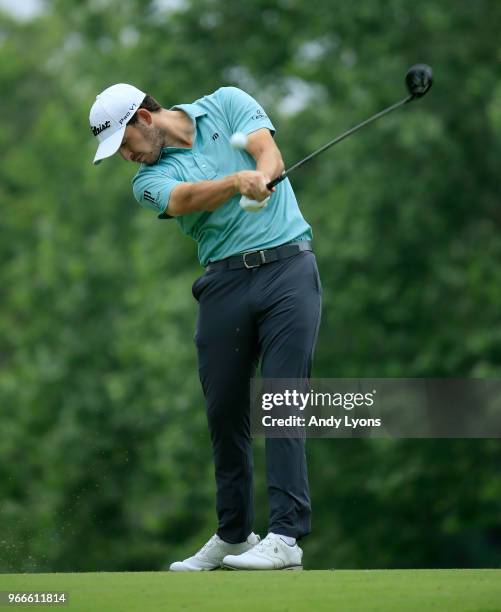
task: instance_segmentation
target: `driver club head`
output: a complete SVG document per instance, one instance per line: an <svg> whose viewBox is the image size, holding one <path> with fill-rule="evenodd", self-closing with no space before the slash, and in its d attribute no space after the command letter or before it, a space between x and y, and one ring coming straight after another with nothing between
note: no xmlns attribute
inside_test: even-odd
<svg viewBox="0 0 501 612"><path fill-rule="evenodd" d="M407 71L405 78L406 85L409 92L414 98L419 98L425 95L431 87L433 82L433 73L431 67L425 64L416 64Z"/></svg>

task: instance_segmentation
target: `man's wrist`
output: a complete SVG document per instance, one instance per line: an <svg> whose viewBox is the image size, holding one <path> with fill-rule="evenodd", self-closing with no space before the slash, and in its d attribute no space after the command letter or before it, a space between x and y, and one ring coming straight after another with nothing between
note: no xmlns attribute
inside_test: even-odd
<svg viewBox="0 0 501 612"><path fill-rule="evenodd" d="M233 181L233 186L237 193L241 192L240 191L240 174L241 173L237 172L232 175L231 174Z"/></svg>

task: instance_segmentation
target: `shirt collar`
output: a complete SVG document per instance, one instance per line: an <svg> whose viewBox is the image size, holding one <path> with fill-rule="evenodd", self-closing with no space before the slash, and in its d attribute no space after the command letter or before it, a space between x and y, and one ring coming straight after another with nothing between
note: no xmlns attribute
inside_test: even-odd
<svg viewBox="0 0 501 612"><path fill-rule="evenodd" d="M192 120L195 128L195 134L196 132L196 119L201 116L207 115L207 111L203 110L199 105L195 103L189 104L179 104L172 107L168 110L181 110L188 114ZM173 147L163 147L162 152L166 154L170 152L179 151L188 151L192 149Z"/></svg>
<svg viewBox="0 0 501 612"><path fill-rule="evenodd" d="M178 109L182 110L188 114L193 120L199 117L207 114L207 112L201 108L198 104L194 103L189 104L179 104L174 106L169 109L174 110Z"/></svg>

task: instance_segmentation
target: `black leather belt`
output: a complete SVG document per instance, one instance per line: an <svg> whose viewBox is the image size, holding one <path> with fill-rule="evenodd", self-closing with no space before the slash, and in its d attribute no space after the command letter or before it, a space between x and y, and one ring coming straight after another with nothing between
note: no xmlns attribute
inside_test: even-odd
<svg viewBox="0 0 501 612"><path fill-rule="evenodd" d="M214 270L233 269L245 268L250 269L279 260L291 257L302 251L312 251L312 242L304 239L299 241L286 244L274 248L252 251L239 254L217 261L209 263L206 267L206 271Z"/></svg>

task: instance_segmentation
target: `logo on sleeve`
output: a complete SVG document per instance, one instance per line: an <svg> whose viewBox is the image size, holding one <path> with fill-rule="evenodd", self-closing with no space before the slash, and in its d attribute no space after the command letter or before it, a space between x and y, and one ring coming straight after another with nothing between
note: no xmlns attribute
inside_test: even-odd
<svg viewBox="0 0 501 612"><path fill-rule="evenodd" d="M251 117L252 120L263 119L267 118L267 116L261 108L257 108L256 113L256 114Z"/></svg>
<svg viewBox="0 0 501 612"><path fill-rule="evenodd" d="M91 130L95 136L96 136L106 129L110 127L111 125L110 121L109 120L97 126L91 126Z"/></svg>
<svg viewBox="0 0 501 612"><path fill-rule="evenodd" d="M143 193L143 197L144 199L153 203L156 203L156 201L154 197L152 195L150 191L146 190Z"/></svg>

